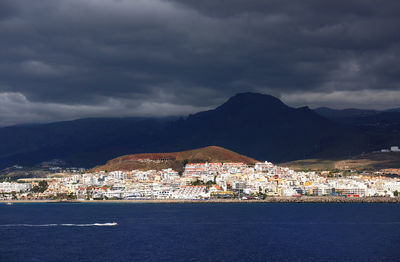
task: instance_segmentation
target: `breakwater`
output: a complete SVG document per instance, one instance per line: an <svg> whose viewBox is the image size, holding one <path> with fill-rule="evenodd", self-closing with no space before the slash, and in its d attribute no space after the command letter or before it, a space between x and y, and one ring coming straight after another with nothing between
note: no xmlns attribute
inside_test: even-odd
<svg viewBox="0 0 400 262"><path fill-rule="evenodd" d="M163 199L139 200L70 200L66 201L52 200L13 200L9 201L5 200L1 200L0 203L178 203L176 204L183 203L400 203L400 197L393 197L395 198L388 197L331 197L305 196L300 197L268 197L263 200L250 200L228 199L216 199L198 200L176 199L169 199L161 200Z"/></svg>

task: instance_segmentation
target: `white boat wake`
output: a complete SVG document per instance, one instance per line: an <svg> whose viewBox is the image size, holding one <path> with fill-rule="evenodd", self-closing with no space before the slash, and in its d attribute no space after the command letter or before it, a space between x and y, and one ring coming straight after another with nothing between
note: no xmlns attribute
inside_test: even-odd
<svg viewBox="0 0 400 262"><path fill-rule="evenodd" d="M111 222L113 223L101 223L85 224L58 224L61 226L116 226L119 224L115 222Z"/></svg>
<svg viewBox="0 0 400 262"><path fill-rule="evenodd" d="M115 222L111 222L113 223L101 223L83 224L6 224L0 225L0 227L52 227L59 226L78 227L83 227L102 226L116 226L119 224Z"/></svg>

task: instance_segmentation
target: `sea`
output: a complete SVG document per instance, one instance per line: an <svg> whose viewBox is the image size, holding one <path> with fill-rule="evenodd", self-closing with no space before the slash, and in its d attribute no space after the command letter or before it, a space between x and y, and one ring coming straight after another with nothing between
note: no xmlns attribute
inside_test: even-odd
<svg viewBox="0 0 400 262"><path fill-rule="evenodd" d="M358 203L197 203L190 204L122 203L17 203L11 206L0 202L0 262L23 261L69 261L202 261L353 261L400 261L400 204Z"/></svg>

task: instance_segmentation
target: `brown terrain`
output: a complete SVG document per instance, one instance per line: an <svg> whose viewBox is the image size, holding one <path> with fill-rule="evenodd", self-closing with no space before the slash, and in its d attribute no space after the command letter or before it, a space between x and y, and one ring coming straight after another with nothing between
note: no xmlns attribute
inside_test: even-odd
<svg viewBox="0 0 400 262"><path fill-rule="evenodd" d="M390 152L388 153L371 153L355 156L351 158L345 159L307 159L288 162L279 164L281 166L286 166L291 168L295 170L325 170L336 169L343 170L350 169L371 170L394 169L400 168L400 153L396 152Z"/></svg>
<svg viewBox="0 0 400 262"><path fill-rule="evenodd" d="M151 170L149 169L159 170L168 168L172 168L177 171L182 171L186 163L211 162L242 162L250 165L258 162L257 160L247 157L221 147L215 146L206 147L192 150L179 152L165 153L150 153L126 155L110 160L104 165L95 167L89 171L91 172L108 171L108 172L117 170L128 171L135 169L142 170Z"/></svg>

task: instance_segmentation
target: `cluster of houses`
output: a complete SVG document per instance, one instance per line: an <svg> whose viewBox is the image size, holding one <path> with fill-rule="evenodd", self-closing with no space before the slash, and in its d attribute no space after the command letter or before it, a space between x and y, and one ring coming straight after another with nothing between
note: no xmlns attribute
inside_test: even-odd
<svg viewBox="0 0 400 262"><path fill-rule="evenodd" d="M323 176L314 172L296 172L288 168L277 166L269 162L263 162L250 166L243 163L187 163L182 174L171 169L142 171L138 170L89 173L77 174L69 174L62 177L45 179L48 187L42 192L32 192L32 188L38 185L42 179L24 180L18 183L10 182L0 183L0 199L53 199L59 197L64 197L80 199L194 199L229 198L259 199L271 196L300 196L305 195L328 196L350 196L354 197L377 196L397 196L400 191L400 178L392 178L380 176L373 176L357 175L341 177L333 177Z"/></svg>
<svg viewBox="0 0 400 262"><path fill-rule="evenodd" d="M399 146L391 146L390 149L382 149L379 151L378 152L386 153L391 152L400 152L400 150Z"/></svg>

